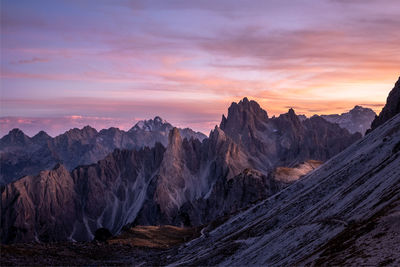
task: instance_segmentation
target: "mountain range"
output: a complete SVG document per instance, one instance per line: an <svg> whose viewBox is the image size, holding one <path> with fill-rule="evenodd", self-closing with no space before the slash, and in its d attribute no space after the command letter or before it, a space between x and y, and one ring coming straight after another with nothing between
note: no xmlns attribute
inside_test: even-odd
<svg viewBox="0 0 400 267"><path fill-rule="evenodd" d="M168 141L168 134L174 128L171 124L157 116L153 119L139 121L128 131L124 131L117 128L104 129L98 132L97 130L89 126L79 129L75 128L53 138L43 131L41 131L31 138L18 129L14 129L0 139L0 185L9 183L18 179L26 175L33 175L42 170L51 169L58 163L62 163L69 171L80 165L95 163L117 148L120 149L138 149L145 146L152 147L158 142L167 147ZM354 133L358 132L364 134L369 127L376 114L370 109L357 106L348 113L316 116L323 118L329 122L338 124L342 128L347 129L350 133ZM182 138L196 138L201 141L207 137L203 133L193 131L189 128L179 129ZM302 122L308 118L303 115L297 115Z"/></svg>
<svg viewBox="0 0 400 267"><path fill-rule="evenodd" d="M128 131L126 132L117 128L110 128L99 131L89 126L79 129L75 128L53 138L49 136L46 132L42 131L31 138L26 135L19 129L14 129L0 139L0 185L9 183L27 175L37 174L40 170L51 169L58 163L62 163L69 171L80 165L90 164L102 159L112 152L116 149L138 149L146 146L152 147L158 142L164 145L168 144L168 135L173 126L169 123L159 117L153 119L140 121ZM178 130L187 139L193 138L201 140L207 137L200 132L196 132L188 128Z"/></svg>
<svg viewBox="0 0 400 267"><path fill-rule="evenodd" d="M121 232L125 235L136 225L159 225L170 224L187 227L198 226L193 240L183 240L182 245L163 250L143 250L129 249L128 254L121 250L106 261L93 261L93 265L107 263L183 266L205 265L236 266L260 265L273 266L320 266L399 266L400 218L400 77L382 111L374 120L371 128L362 139L360 133L352 134L320 117L299 118L292 109L280 116L271 118L257 103L246 98L230 106L227 117L223 116L220 124L203 140L182 138L179 129L174 128L169 132L167 146L157 143L151 148L115 150L97 163L77 167L70 171L59 163L54 169L42 171L37 175L27 176L2 187L1 235L3 243L39 241L92 241L95 230L107 228L115 235ZM97 243L83 247L89 254L99 250ZM64 249L56 260L64 263ZM47 247L63 248L57 242ZM25 254L20 261L24 263L29 255ZM6 255L15 255L7 248ZM106 243L104 248L111 248L111 243ZM135 231L148 230L142 226ZM33 249L24 247L27 254Z"/></svg>
<svg viewBox="0 0 400 267"><path fill-rule="evenodd" d="M227 117L223 116L220 124L202 141L193 137L193 131L188 139L184 131L174 128L169 131L167 145L156 141L152 149L146 146L139 149L116 149L96 163L77 167L71 170L72 166L98 158L101 153L124 144L148 144L154 140L148 136L164 137L166 123L159 119L139 123L126 133L114 128L98 132L88 126L81 130L74 129L45 143L45 148L57 155L62 155L66 165L60 163L50 170L42 171L35 175L29 175L6 185L2 193L2 242L75 240L84 241L91 240L97 228L107 228L115 235L126 225L152 225L167 224L192 226L207 223L221 215L233 212L254 202L274 194L290 183L275 178L275 169L282 166L294 168L308 160L326 161L362 137L360 133L351 134L346 130L319 117L314 117L301 121L292 109L278 117L269 118L267 112L260 107L258 103L245 98L229 107ZM34 142L20 132L14 143ZM2 138L3 144L9 138L12 134ZM138 137L134 139L126 138L131 134ZM126 140L141 140L132 143ZM15 166L20 166L17 159Z"/></svg>

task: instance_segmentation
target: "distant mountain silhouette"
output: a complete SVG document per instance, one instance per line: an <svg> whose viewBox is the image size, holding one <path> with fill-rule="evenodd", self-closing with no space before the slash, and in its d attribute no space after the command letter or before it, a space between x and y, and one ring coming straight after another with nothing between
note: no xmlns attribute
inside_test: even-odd
<svg viewBox="0 0 400 267"><path fill-rule="evenodd" d="M325 115L321 115L321 117L330 122L339 124L340 127L347 129L350 133L354 133L358 132L364 135L371 126L372 121L375 119L376 114L373 110L369 108L365 108L357 105L353 109L348 112L340 114Z"/></svg>
<svg viewBox="0 0 400 267"><path fill-rule="evenodd" d="M75 128L53 138L43 131L31 138L26 135L19 129L15 129L11 131L0 140L1 161L0 162L0 185L8 183L27 175L37 174L40 170L51 169L58 163L61 163L69 170L81 165L94 163L103 158L115 149L137 149L147 146L152 147L158 142L166 146L168 142L168 133L174 127L159 117L149 120L139 121L130 131L126 132L116 128L110 128L99 131L89 126L79 129ZM207 137L203 134L187 128L179 130L184 138L195 138L202 140Z"/></svg>

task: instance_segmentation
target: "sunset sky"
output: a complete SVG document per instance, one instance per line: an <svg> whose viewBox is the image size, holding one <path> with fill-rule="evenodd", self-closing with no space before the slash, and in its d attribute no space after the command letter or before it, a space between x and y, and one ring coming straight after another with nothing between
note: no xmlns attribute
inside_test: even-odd
<svg viewBox="0 0 400 267"><path fill-rule="evenodd" d="M113 126L129 130L139 119L148 119L158 115L177 126L188 127L206 133L218 123L232 101L238 101L245 96L258 101L270 116L286 112L292 106L298 114L314 115L346 112L357 104L371 108L379 112L400 74L400 0L274 0L265 1L205 0L161 0L157 1L89 0L42 1L1 0L1 136L17 126L32 136L42 129L54 136L70 128L90 125L99 129Z"/></svg>

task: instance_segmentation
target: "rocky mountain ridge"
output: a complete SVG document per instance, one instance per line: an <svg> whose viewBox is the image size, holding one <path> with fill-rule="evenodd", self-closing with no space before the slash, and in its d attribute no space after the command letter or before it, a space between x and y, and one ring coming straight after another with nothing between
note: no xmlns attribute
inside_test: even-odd
<svg viewBox="0 0 400 267"><path fill-rule="evenodd" d="M347 129L350 133L354 133L358 132L364 135L371 126L372 121L375 119L376 113L371 109L356 105L354 108L347 112L341 114L321 115L321 117L330 122L339 124L340 127Z"/></svg>
<svg viewBox="0 0 400 267"><path fill-rule="evenodd" d="M57 163L61 163L69 170L81 165L94 163L104 158L115 149L139 149L145 146L153 147L158 142L166 146L168 142L168 133L174 127L159 117L155 117L154 119L141 121L137 122L128 132L115 128L104 129L98 132L97 130L89 126L79 129L75 128L53 138L43 131L40 132L31 138L25 135L21 130L17 129L12 130L9 134L0 139L0 185L9 183L25 175L33 175L44 169L52 169ZM178 129L185 138L195 138L202 140L206 137L204 134L185 128L186 129Z"/></svg>
<svg viewBox="0 0 400 267"><path fill-rule="evenodd" d="M360 134L351 134L346 130L321 118L312 118L301 122L292 110L276 118L269 119L266 112L254 101L250 101L246 98L238 103L233 103L229 109L228 116L222 119L220 126L211 131L210 136L202 141L194 138L182 138L180 129L174 128L169 132L167 147L157 142L153 148L143 148L139 150L116 150L103 159L94 164L77 167L70 172L60 164L53 171L43 171L35 176L28 176L7 185L2 192L2 232L3 242L75 240L91 240L96 229L106 227L114 234L118 233L124 225L161 225L165 224L194 226L204 224L224 214L228 214L274 194L288 184L274 179L274 169L278 166L293 166L310 159L325 161L360 138ZM55 144L62 148L66 147L79 156L79 145L75 151L75 140L91 140L99 137L96 130L86 127L82 130L70 130L68 137L62 136L57 138ZM145 123L131 130L149 132L150 128ZM116 137L121 133L115 129L109 129ZM119 142L124 142L123 136L115 139ZM90 143L82 141L82 145L90 147ZM68 205L68 209L62 210L63 204ZM96 149L89 149L90 153L94 153ZM60 153L69 151L60 149ZM153 123L160 122L156 118Z"/></svg>

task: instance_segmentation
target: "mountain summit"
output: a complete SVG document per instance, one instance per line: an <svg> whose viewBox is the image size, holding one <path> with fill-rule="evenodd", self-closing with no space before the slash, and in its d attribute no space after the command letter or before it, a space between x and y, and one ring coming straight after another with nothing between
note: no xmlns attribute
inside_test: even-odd
<svg viewBox="0 0 400 267"><path fill-rule="evenodd" d="M129 132L140 131L138 130L147 131L155 131L166 132L167 135L169 131L169 130L173 128L173 126L169 123L158 116L157 115L154 119L146 120L142 120L136 123L129 131Z"/></svg>
<svg viewBox="0 0 400 267"><path fill-rule="evenodd" d="M356 105L355 107L348 112L340 114L325 115L321 115L321 117L330 122L339 124L340 127L347 129L350 133L354 133L358 132L364 135L366 131L370 128L371 124L377 114L371 109Z"/></svg>

